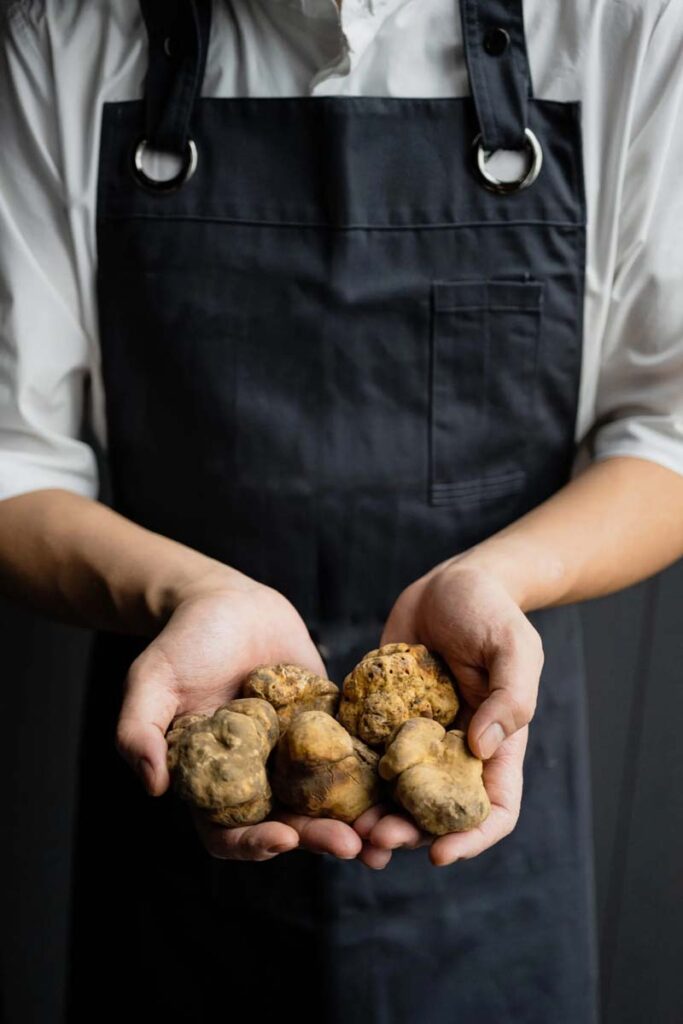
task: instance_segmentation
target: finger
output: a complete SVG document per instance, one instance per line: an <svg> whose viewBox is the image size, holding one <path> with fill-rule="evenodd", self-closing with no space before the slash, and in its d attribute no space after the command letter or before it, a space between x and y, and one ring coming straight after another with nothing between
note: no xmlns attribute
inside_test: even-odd
<svg viewBox="0 0 683 1024"><path fill-rule="evenodd" d="M362 847L362 840L355 830L349 825L343 822L327 818L313 818L286 811L279 811L276 819L290 826L298 833L300 846L315 853L329 853L341 859L353 859L358 855Z"/></svg>
<svg viewBox="0 0 683 1024"><path fill-rule="evenodd" d="M380 819L391 812L391 810L388 804L378 804L371 807L358 817L353 823L353 828L362 839L366 839L374 826Z"/></svg>
<svg viewBox="0 0 683 1024"><path fill-rule="evenodd" d="M388 850L403 848L413 849L429 841L425 834L411 821L399 814L387 814L371 829L367 839L375 846Z"/></svg>
<svg viewBox="0 0 683 1024"><path fill-rule="evenodd" d="M491 810L488 816L479 826L464 832L447 834L434 840L430 847L429 856L434 866L444 866L460 859L468 859L478 855L512 832L518 820L523 789L523 763L528 737L528 727L524 727L507 740L484 766L484 784L491 802Z"/></svg>
<svg viewBox="0 0 683 1024"><path fill-rule="evenodd" d="M385 850L374 847L370 842L364 842L361 850L358 856L359 860L368 867L374 870L380 870L384 869L391 859L393 853L389 850Z"/></svg>
<svg viewBox="0 0 683 1024"><path fill-rule="evenodd" d="M193 811L195 825L203 844L211 856L219 859L236 860L262 861L271 859L279 854L295 849L299 844L299 837L295 829L278 821L268 821L254 825L235 828L226 828L208 821L201 812Z"/></svg>
<svg viewBox="0 0 683 1024"><path fill-rule="evenodd" d="M124 698L116 729L116 745L119 752L142 779L144 786L151 795L161 795L168 787L167 748L165 733L178 709L177 697L171 689L147 670L142 674L133 665L128 673Z"/></svg>
<svg viewBox="0 0 683 1024"><path fill-rule="evenodd" d="M541 671L543 663L543 650L539 635L530 625L508 632L504 639L500 641L489 664L489 695L476 710L469 725L467 735L469 745L475 754L485 760L491 757L500 743L530 722L535 712Z"/></svg>
<svg viewBox="0 0 683 1024"><path fill-rule="evenodd" d="M500 807L493 807L489 815L481 825L460 833L449 833L432 841L428 857L435 866L444 866L462 859L469 859L478 855L511 833L518 817Z"/></svg>

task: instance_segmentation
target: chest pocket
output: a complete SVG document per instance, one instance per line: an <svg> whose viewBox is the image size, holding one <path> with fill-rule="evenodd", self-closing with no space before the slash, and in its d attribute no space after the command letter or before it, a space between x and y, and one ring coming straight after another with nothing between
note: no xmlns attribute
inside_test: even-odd
<svg viewBox="0 0 683 1024"><path fill-rule="evenodd" d="M431 352L429 450L429 500L432 505L477 505L523 488L526 476L525 453L532 428L536 371L542 308L543 282L528 278L521 280L432 280L431 285Z"/></svg>

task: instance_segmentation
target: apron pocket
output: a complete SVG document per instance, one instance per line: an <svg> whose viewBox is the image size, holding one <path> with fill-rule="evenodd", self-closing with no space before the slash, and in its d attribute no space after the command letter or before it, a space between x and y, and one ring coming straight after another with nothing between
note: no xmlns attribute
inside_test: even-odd
<svg viewBox="0 0 683 1024"><path fill-rule="evenodd" d="M544 282L526 277L520 280L432 280L431 285L431 354L429 451L429 500L432 505L475 505L523 489L526 477L524 454L530 430Z"/></svg>

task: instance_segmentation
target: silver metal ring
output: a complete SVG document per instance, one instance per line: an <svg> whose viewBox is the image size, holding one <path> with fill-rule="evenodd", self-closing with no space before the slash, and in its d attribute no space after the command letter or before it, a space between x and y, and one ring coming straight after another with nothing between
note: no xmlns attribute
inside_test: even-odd
<svg viewBox="0 0 683 1024"><path fill-rule="evenodd" d="M142 161L148 145L147 140L143 138L137 143L133 156L133 173L136 180L140 185L149 191L156 193L170 193L178 190L195 172L198 160L198 153L196 145L192 139L188 139L186 147L183 165L178 174L168 179L154 179L149 177L143 169Z"/></svg>
<svg viewBox="0 0 683 1024"><path fill-rule="evenodd" d="M501 194L511 194L527 187L535 181L541 169L543 158L542 148L536 136L529 128L525 128L526 150L529 157L529 166L522 177L508 181L500 180L488 172L486 164L494 151L485 150L481 144L482 135L478 134L473 141L473 145L475 157L475 165L485 187L491 191Z"/></svg>

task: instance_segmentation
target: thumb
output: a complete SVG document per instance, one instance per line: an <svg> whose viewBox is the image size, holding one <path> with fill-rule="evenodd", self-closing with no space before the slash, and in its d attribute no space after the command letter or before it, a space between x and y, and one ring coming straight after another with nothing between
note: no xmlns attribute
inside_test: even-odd
<svg viewBox="0 0 683 1024"><path fill-rule="evenodd" d="M496 650L488 666L489 680L489 695L480 705L471 719L467 733L468 743L475 754L484 760L490 758L502 741L529 723L535 712L543 658L542 647L539 640L530 643L518 642L509 644Z"/></svg>
<svg viewBox="0 0 683 1024"><path fill-rule="evenodd" d="M116 745L119 752L140 778L148 794L156 796L163 794L169 786L169 774L167 764L167 747L165 733L178 708L176 695L164 685L145 674L141 676L132 668L129 672L126 684L126 690L116 730Z"/></svg>

